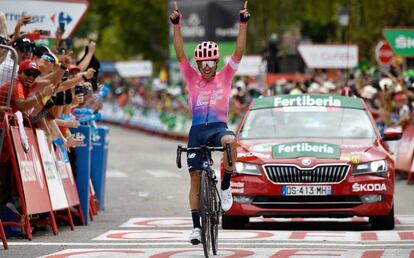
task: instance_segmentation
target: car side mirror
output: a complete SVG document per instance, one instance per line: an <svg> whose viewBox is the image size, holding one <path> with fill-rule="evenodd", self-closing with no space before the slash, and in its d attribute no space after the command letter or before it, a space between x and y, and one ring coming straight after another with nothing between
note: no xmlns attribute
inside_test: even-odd
<svg viewBox="0 0 414 258"><path fill-rule="evenodd" d="M393 141L400 140L402 136L403 133L401 129L391 128L387 128L384 132L384 134L382 138L383 141Z"/></svg>

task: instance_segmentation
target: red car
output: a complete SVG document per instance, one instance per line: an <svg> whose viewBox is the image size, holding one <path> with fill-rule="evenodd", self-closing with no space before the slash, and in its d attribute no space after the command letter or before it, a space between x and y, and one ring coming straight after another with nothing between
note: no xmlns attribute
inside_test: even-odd
<svg viewBox="0 0 414 258"><path fill-rule="evenodd" d="M401 131L389 129L381 136L369 111L363 100L358 98L326 95L288 95L259 98L252 102L238 129L237 138L239 144L235 175L230 179L234 200L233 206L222 218L222 228L227 229L243 228L251 217L335 217L340 218L358 216L368 217L373 229L394 229L394 163L387 145L384 141L397 140L401 137Z"/></svg>

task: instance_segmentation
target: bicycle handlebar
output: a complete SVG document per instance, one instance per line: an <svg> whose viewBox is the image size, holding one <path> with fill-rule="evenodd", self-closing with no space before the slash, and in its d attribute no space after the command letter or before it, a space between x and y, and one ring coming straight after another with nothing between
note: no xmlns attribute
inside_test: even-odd
<svg viewBox="0 0 414 258"><path fill-rule="evenodd" d="M231 159L231 150L229 142L228 144L227 142L226 147L218 147L202 146L198 147L184 148L180 145L178 145L177 150L176 163L178 168L180 168L182 167L181 160L181 156L182 152L195 151L193 150L204 151L208 151L210 152L215 151L226 152L227 156L228 165L231 167L233 163Z"/></svg>

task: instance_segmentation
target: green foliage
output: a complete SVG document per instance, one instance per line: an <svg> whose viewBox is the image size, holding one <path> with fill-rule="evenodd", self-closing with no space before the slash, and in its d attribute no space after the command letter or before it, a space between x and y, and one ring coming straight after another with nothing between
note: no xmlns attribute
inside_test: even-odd
<svg viewBox="0 0 414 258"><path fill-rule="evenodd" d="M89 32L97 32L98 36L97 43L97 55L104 60L124 60L140 58L152 60L156 62L161 62L168 58L168 24L167 1L163 0L100 0L91 2L91 7L86 17L76 35L80 37L87 37Z"/></svg>
<svg viewBox="0 0 414 258"><path fill-rule="evenodd" d="M387 26L414 26L414 0L403 0L399 1L391 0L249 0L249 9L252 14L252 19L249 26L248 54L259 54L264 47L271 33L277 33L281 35L294 26L299 26L303 35L315 42L341 42L341 29L337 22L337 12L342 4L348 5L351 14L350 25L347 30L347 38L351 44L359 44L361 57L365 57L372 61L375 46L378 40L383 38L382 29ZM168 10L168 0L94 0L85 19L76 33L77 37L86 37L92 32L97 33L98 39L97 53L101 59L114 60L124 60L136 58L150 59L161 65L168 58L169 24L168 17L170 10Z"/></svg>

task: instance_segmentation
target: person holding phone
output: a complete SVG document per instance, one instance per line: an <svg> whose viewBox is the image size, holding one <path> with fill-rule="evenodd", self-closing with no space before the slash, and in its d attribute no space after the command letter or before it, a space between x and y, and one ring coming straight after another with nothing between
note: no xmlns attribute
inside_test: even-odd
<svg viewBox="0 0 414 258"><path fill-rule="evenodd" d="M231 145L232 159L235 160L237 155L235 134L227 128L230 94L232 81L245 50L247 33L247 25L250 15L247 9L247 0L239 14L240 18L240 23L239 32L237 37L235 50L229 61L218 73L217 68L220 58L220 50L218 44L212 41L205 41L198 44L194 51L194 56L197 66L197 70L192 67L184 51L184 45L181 30L182 15L178 9L176 2L175 9L169 17L174 28L173 41L177 58L181 72L186 82L189 93L189 102L192 112L192 126L189 133L188 140L188 147L195 147L211 143L215 146L225 146L229 143ZM201 154L196 152L188 152L187 160L191 181L189 198L193 224L193 229L190 235L190 242L194 245L201 243L201 230L199 210L199 199L200 173L202 166ZM234 169L234 165L230 167L228 164L226 155L223 156L225 173L221 183L221 198L223 211L230 210L233 202L230 184L230 179Z"/></svg>

